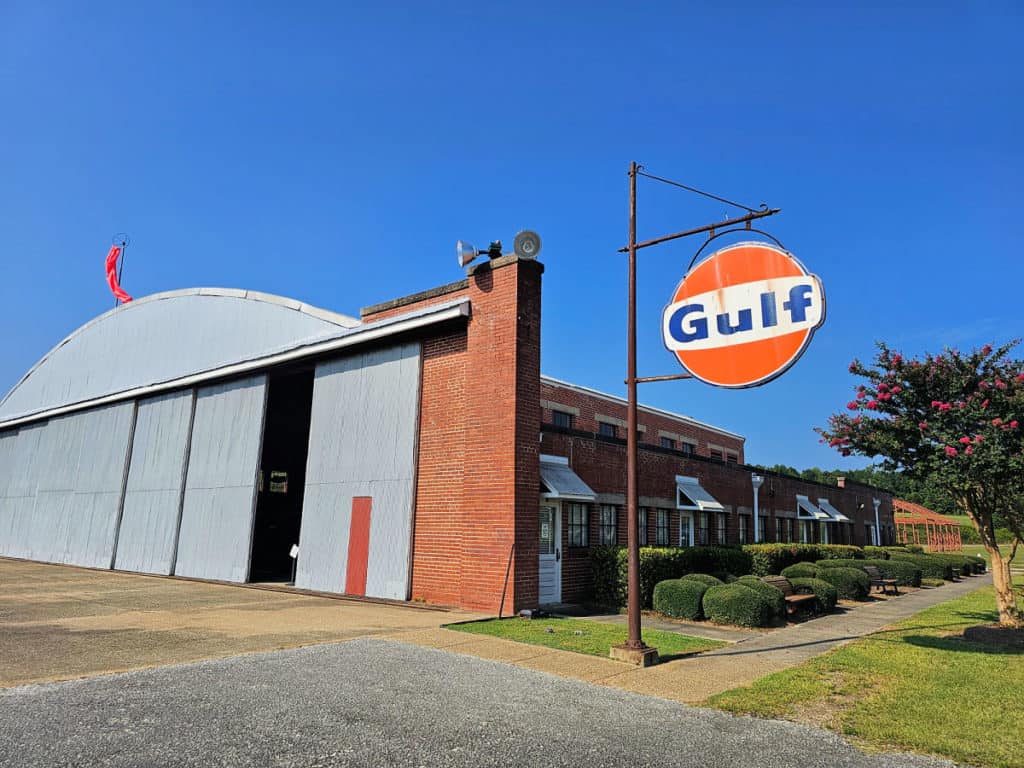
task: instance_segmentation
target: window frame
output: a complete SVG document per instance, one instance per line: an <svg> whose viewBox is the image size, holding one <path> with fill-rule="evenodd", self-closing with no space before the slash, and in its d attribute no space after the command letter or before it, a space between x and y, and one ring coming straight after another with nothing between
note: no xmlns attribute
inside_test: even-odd
<svg viewBox="0 0 1024 768"><path fill-rule="evenodd" d="M617 545L618 537L617 521L618 517L618 506L609 504L601 504L599 511L599 543L603 546L612 546ZM610 512L610 523L607 521L607 516Z"/></svg>
<svg viewBox="0 0 1024 768"><path fill-rule="evenodd" d="M656 521L655 536L656 546L665 547L669 547L670 517L669 510L661 508L656 510Z"/></svg>
<svg viewBox="0 0 1024 768"><path fill-rule="evenodd" d="M727 543L728 539L728 513L716 513L715 530L715 540L717 545L723 545Z"/></svg>
<svg viewBox="0 0 1024 768"><path fill-rule="evenodd" d="M575 416L570 412L556 409L552 409L552 425L559 428L570 429L574 428L574 422ZM560 424L559 419L562 418L568 423Z"/></svg>
<svg viewBox="0 0 1024 768"><path fill-rule="evenodd" d="M672 438L664 436L660 436L660 446L665 449L676 450L676 441Z"/></svg>
<svg viewBox="0 0 1024 768"><path fill-rule="evenodd" d="M648 516L648 509L645 507L641 507L638 512L638 542L639 546L648 546L648 534L647 530Z"/></svg>
<svg viewBox="0 0 1024 768"><path fill-rule="evenodd" d="M614 424L603 421L597 421L598 427L597 433L599 436L617 438L618 436L618 427Z"/></svg>
<svg viewBox="0 0 1024 768"><path fill-rule="evenodd" d="M582 502L567 502L567 547L576 548L586 548L589 544L589 505ZM577 514L581 514L583 520L575 519Z"/></svg>

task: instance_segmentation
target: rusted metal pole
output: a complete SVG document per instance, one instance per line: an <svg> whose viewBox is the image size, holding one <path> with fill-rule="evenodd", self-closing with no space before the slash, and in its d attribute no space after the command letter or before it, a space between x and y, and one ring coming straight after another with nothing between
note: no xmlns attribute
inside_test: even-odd
<svg viewBox="0 0 1024 768"><path fill-rule="evenodd" d="M701 233L710 232L740 223L746 223L779 213L781 209L775 208L751 213L684 231L637 243L633 242L627 247L618 249L619 253L627 252L632 248L636 250Z"/></svg>
<svg viewBox="0 0 1024 768"><path fill-rule="evenodd" d="M628 583L628 634L627 647L638 650L645 648L641 636L638 515L639 510L637 422L636 287L636 198L638 165L635 161L630 164L629 257L628 335L627 348L627 483Z"/></svg>

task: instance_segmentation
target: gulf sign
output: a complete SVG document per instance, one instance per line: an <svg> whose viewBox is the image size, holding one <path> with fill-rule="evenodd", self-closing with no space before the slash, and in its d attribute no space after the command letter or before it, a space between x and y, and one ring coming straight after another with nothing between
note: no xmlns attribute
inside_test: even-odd
<svg viewBox="0 0 1024 768"><path fill-rule="evenodd" d="M665 345L693 377L716 386L736 388L759 386L782 374L798 359L825 318L825 295L820 279L809 273L797 259L780 248L760 242L745 242L726 247L710 256L685 276L676 289L663 313L662 328Z"/></svg>

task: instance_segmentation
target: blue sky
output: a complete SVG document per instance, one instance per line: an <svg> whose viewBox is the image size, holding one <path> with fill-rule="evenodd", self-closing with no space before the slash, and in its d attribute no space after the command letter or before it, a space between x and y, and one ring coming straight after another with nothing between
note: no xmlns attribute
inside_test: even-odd
<svg viewBox="0 0 1024 768"><path fill-rule="evenodd" d="M72 3L0 0L0 232L5 278L0 284L0 390L6 391L52 344L114 303L104 281L103 261L112 233L130 232L124 286L134 296L190 286L244 287L282 294L343 312L460 278L453 245L460 236L479 244L532 227L544 237L543 370L551 376L623 394L626 261L615 251L627 240L627 163L745 202L784 209L765 226L823 279L829 318L791 372L762 388L732 392L692 382L643 385L640 400L742 432L750 462L832 467L863 465L820 446L812 430L848 400L854 381L845 368L854 356L869 357L878 338L910 354L1022 337L1019 189L1023 166L1024 65L1019 46L1024 12L1017 3L860 4L846 11L802 4L581 3ZM640 276L640 374L657 375L680 370L659 338L660 311L700 242L690 240L643 252ZM641 239L700 225L733 213L721 204L641 180L638 225Z"/></svg>

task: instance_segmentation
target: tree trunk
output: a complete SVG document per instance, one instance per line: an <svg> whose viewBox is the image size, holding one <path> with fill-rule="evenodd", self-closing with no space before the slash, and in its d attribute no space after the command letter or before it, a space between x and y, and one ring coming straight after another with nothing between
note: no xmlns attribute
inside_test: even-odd
<svg viewBox="0 0 1024 768"><path fill-rule="evenodd" d="M992 565L992 576L996 594L997 605L999 613L999 622L1001 626L1020 628L1024 627L1024 619L1017 605L1016 597L1013 587L1010 559L1004 558L997 545L986 541L985 546L991 557Z"/></svg>

